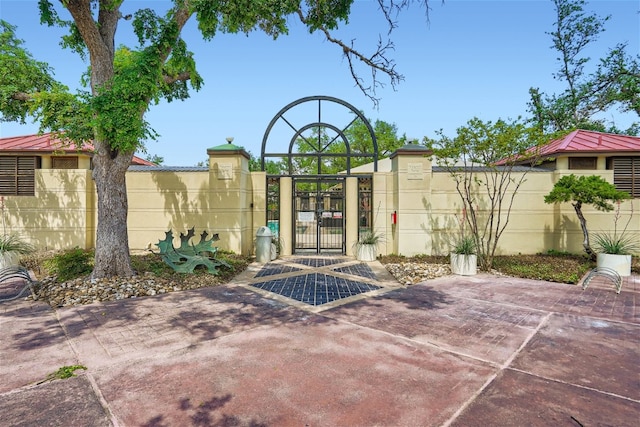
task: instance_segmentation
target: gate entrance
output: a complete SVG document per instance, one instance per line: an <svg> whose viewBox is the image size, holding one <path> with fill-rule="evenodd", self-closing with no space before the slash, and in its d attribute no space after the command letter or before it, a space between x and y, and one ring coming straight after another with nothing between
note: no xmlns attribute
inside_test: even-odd
<svg viewBox="0 0 640 427"><path fill-rule="evenodd" d="M267 224L274 232L285 253L326 253L347 254L347 239L356 240L360 233L371 227L371 172L377 172L378 150L376 137L371 125L362 112L343 100L325 96L314 96L299 99L282 108L270 122L263 137L261 155L261 170L266 172ZM350 190L350 196L359 199L346 201L347 180L353 179L352 169L365 164L372 164L367 177L359 174L357 192ZM267 150L267 146L270 141L278 148Z"/></svg>
<svg viewBox="0 0 640 427"><path fill-rule="evenodd" d="M313 179L307 178L294 179L294 222L295 226L294 241L294 248L296 252L323 253L331 252L341 254L345 252L344 189L344 178L317 178Z"/></svg>

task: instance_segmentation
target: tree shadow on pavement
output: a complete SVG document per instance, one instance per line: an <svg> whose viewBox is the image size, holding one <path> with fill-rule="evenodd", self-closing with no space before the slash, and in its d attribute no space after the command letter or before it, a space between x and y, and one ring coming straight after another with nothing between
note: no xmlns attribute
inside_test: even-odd
<svg viewBox="0 0 640 427"><path fill-rule="evenodd" d="M110 330L121 329L126 334L151 338L180 334L192 337L191 341L208 341L229 334L262 326L307 321L312 314L277 301L262 297L258 294L239 287L216 286L194 290L168 293L160 296L130 299L65 308L54 310L45 305L37 310L27 306L0 313L0 323L16 325L4 331L4 345L19 350L40 349L63 342L66 338L73 339L88 335L108 335Z"/></svg>
<svg viewBox="0 0 640 427"><path fill-rule="evenodd" d="M194 404L190 399L186 398L181 399L178 405L179 410L187 413L190 420L190 426L205 427L267 427L267 425L253 420L246 423L244 423L237 417L218 412L233 398L230 393L220 397L215 396L205 402ZM162 415L158 415L141 425L143 427L169 427L174 425Z"/></svg>
<svg viewBox="0 0 640 427"><path fill-rule="evenodd" d="M425 285L413 285L407 288L396 289L381 295L369 298L362 299L345 304L332 311L346 310L351 311L368 308L382 308L389 305L389 303L396 303L410 310L437 310L454 303L448 294Z"/></svg>
<svg viewBox="0 0 640 427"><path fill-rule="evenodd" d="M332 313L378 310L394 302L412 310L435 310L451 303L446 294L424 285L417 285L404 289L398 289L376 297L361 299L327 311L322 314L313 314L243 288L223 285L188 291L174 292L159 296L130 299L65 308L54 310L45 305L35 307L29 305L0 313L0 323L15 324L6 334L3 341L13 349L24 350L40 349L63 342L66 338L73 339L88 335L99 335L117 327L134 336L157 337L180 334L191 337L190 342L210 341L229 334L264 326L303 323L323 324L334 321Z"/></svg>

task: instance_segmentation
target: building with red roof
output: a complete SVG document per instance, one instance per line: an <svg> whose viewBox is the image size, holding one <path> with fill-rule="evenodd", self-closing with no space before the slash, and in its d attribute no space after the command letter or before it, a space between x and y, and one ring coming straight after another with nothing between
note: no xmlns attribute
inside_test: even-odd
<svg viewBox="0 0 640 427"><path fill-rule="evenodd" d="M575 130L564 137L553 141L542 147L540 154L544 157L563 155L575 155L579 154L583 155L604 154L613 154L618 155L622 153L633 154L631 155L640 156L640 138L635 136L622 135L583 130Z"/></svg>
<svg viewBox="0 0 640 427"><path fill-rule="evenodd" d="M54 137L51 133L40 134L19 136L0 138L0 156L8 156L12 155L37 153L41 155L61 157L68 156L83 156L92 157L93 145L90 143L85 143L79 148L74 144L66 143L59 139ZM132 165L152 166L155 164L134 155Z"/></svg>
<svg viewBox="0 0 640 427"><path fill-rule="evenodd" d="M149 247L169 229L182 231L192 228L220 233L220 248L246 254L252 254L256 232L265 224L273 227L287 255L328 249L351 255L363 222L391 238L380 245L378 254L449 254L452 236L460 232L460 217L466 212L456 182L446 168L434 166L430 152L423 147L411 146L397 150L381 170L354 168L351 175L322 177L289 175L277 176L250 170L248 153L241 147L229 143L207 149L208 165L203 167L144 166L150 162L135 157L126 175L129 247L137 250ZM508 197L515 191L508 229L500 239L500 254L533 254L553 250L577 253L582 251L583 232L570 203L547 205L543 199L558 180L567 175L598 175L634 196L618 205L614 213L585 207L591 231L615 232L618 218L622 218L626 232L633 236L640 234L640 224L635 213L640 212L640 138L579 130L541 146L542 162L533 168L528 165L509 166L514 178L528 174L522 185L505 190ZM91 169L93 147L87 143L80 147L66 146L49 135L0 138L0 212L7 230L20 234L39 248L65 249L75 247L94 248L97 240L98 196ZM474 181L474 205L484 212L491 199L482 193ZM483 179L491 179L493 167L473 166ZM306 186L312 180L319 185Z"/></svg>
<svg viewBox="0 0 640 427"><path fill-rule="evenodd" d="M79 147L72 143L66 143L50 133L0 138L0 195L33 195L35 190L35 169L91 169L91 160L94 150L92 143L85 143ZM152 163L134 155L132 165L152 166Z"/></svg>
<svg viewBox="0 0 640 427"><path fill-rule="evenodd" d="M595 174L599 174L603 171L613 172L613 183L620 190L627 191L634 198L640 198L640 137L583 130L575 130L563 137L552 141L538 149L538 153L542 162L540 167L547 169L562 171L580 171L584 172L591 171Z"/></svg>

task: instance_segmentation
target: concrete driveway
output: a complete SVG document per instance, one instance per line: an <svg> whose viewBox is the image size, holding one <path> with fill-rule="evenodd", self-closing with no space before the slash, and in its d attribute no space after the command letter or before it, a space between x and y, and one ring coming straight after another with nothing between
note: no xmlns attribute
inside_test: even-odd
<svg viewBox="0 0 640 427"><path fill-rule="evenodd" d="M405 288L380 277L381 290L345 299L323 310L277 297L252 285L261 266L253 265L230 285L55 310L40 302L22 300L0 303L0 423L4 426L525 426L638 426L640 410L640 277L627 277L620 295L607 283L594 280L586 291L576 286L482 274L472 277L448 276ZM88 369L69 379L42 382L48 374L69 365L83 365ZM371 267L382 275L383 268L376 262Z"/></svg>

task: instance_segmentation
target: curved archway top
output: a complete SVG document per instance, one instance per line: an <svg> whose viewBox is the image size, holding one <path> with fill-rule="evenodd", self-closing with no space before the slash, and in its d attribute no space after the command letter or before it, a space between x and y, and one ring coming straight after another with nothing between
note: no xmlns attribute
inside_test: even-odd
<svg viewBox="0 0 640 427"><path fill-rule="evenodd" d="M294 142L297 137L301 136L304 131L313 128L325 127L332 130L338 135L335 139L339 137L345 142L346 151L343 156L347 158L347 169L346 173L350 175L350 143L344 132L347 129L359 118L366 127L372 142L373 148L373 153L367 154L359 154L359 156L372 157L374 165L374 171L377 171L378 151L377 140L373 129L370 123L364 115L351 104L341 99L329 96L311 96L301 98L288 104L279 111L268 124L263 137L261 149L261 169L265 171L265 157L269 157L270 155L286 157L291 165ZM266 146L272 129L279 120L283 120L292 131L292 135L287 153L267 153ZM356 116L347 126L342 129L332 124L322 121L322 102L336 104L345 108ZM284 117L284 114L298 106L310 102L318 102L317 116L313 117L307 123L300 127L296 127ZM309 153L309 156L316 156L321 155L320 151L315 153Z"/></svg>

